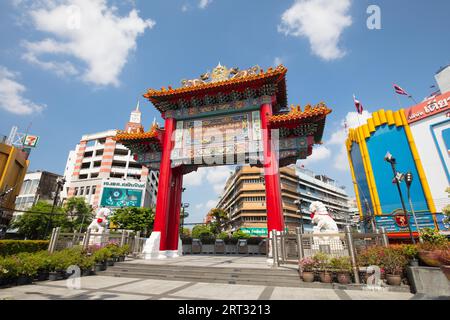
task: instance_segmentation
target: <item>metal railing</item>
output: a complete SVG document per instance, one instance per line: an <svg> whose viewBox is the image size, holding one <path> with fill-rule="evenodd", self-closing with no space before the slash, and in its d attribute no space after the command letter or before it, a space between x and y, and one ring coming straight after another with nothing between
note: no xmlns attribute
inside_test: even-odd
<svg viewBox="0 0 450 320"><path fill-rule="evenodd" d="M339 257L346 256L350 257L355 281L355 283L360 283L358 266L357 265L357 255L364 250L374 245L385 246L389 245L388 237L384 228L382 228L375 233L358 233L352 232L350 226L346 226L345 232L335 233L302 233L300 228L296 228L295 234L273 230L270 235L270 254L274 267L278 267L283 264L298 264L302 258L312 256L320 252L325 253L332 257Z"/></svg>
<svg viewBox="0 0 450 320"><path fill-rule="evenodd" d="M124 230L118 233L111 233L107 232L99 233L92 233L90 229L84 233L62 233L59 227L52 230L48 251L52 253L56 251L76 247L81 247L88 250L89 246L104 247L109 244L114 243L120 246L129 245L131 251L133 256L138 257L142 252L145 242L147 238L140 237L140 232L137 233Z"/></svg>

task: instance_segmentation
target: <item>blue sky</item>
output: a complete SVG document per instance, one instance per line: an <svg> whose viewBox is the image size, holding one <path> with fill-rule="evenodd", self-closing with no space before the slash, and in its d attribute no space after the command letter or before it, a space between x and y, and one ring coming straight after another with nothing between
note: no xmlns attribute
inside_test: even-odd
<svg viewBox="0 0 450 320"><path fill-rule="evenodd" d="M382 108L399 108L391 86L394 81L420 100L432 92L430 86L435 84L433 76L440 66L450 63L448 35L448 14L450 7L448 0L423 1L305 0L294 1L230 0L113 1L109 0L6 0L0 2L0 27L1 31L0 54L0 134L7 135L11 126L18 125L23 132L32 123L30 132L41 137L39 146L31 155L31 170L44 170L63 173L68 153L84 134L115 128L122 129L136 103L140 98L146 129L155 117L162 123L156 110L140 96L148 89L179 85L181 79L193 78L215 67L219 61L229 67L237 66L243 69L257 64L265 69L281 62L288 68L287 85L289 103L302 105L324 101L333 111L327 121L322 146L316 148L313 157L306 162L307 167L336 179L353 195L353 189L346 159L343 153L343 119L352 125L356 119L352 97L354 92L369 112ZM191 204L189 221L198 222L215 202L229 172L227 167L204 170L186 177L184 201ZM369 30L365 22L369 16L366 11L369 5L378 5L381 13L381 30ZM404 107L410 105L408 99L400 98Z"/></svg>

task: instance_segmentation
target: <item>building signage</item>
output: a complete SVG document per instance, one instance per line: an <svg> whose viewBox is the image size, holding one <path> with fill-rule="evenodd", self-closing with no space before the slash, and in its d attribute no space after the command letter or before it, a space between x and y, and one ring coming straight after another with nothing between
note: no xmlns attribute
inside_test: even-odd
<svg viewBox="0 0 450 320"><path fill-rule="evenodd" d="M24 138L23 141L23 146L25 147L34 148L36 147L39 140L39 138L38 136L30 135L27 134Z"/></svg>
<svg viewBox="0 0 450 320"><path fill-rule="evenodd" d="M189 164L206 165L236 163L235 158L240 156L245 159L246 154L250 156L261 153L262 149L260 125L259 112L252 113L248 112L208 118L182 121L178 121L174 137L175 145L171 155L172 165Z"/></svg>
<svg viewBox="0 0 450 320"><path fill-rule="evenodd" d="M101 206L106 207L112 207L116 208L125 207L140 207L142 200L142 190L134 189L118 188L114 188L104 187L101 200Z"/></svg>
<svg viewBox="0 0 450 320"><path fill-rule="evenodd" d="M417 105L405 110L405 113L408 123L413 123L439 113L450 110L450 92L437 96L431 98Z"/></svg>
<svg viewBox="0 0 450 320"><path fill-rule="evenodd" d="M104 187L111 187L130 188L138 188L142 189L146 187L146 184L144 183L123 182L117 181L104 181L103 184Z"/></svg>

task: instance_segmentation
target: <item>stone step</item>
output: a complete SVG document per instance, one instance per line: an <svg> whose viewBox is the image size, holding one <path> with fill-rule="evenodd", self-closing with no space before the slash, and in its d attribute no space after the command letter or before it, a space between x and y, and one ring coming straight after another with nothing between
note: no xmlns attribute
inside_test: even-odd
<svg viewBox="0 0 450 320"><path fill-rule="evenodd" d="M210 272L226 274L230 273L249 274L255 274L267 276L287 276L298 277L298 270L289 268L283 269L275 269L253 268L220 267L194 266L176 266L153 264L144 264L122 263L116 263L113 268L117 269L130 270L160 270L166 272L187 272L210 273Z"/></svg>
<svg viewBox="0 0 450 320"><path fill-rule="evenodd" d="M215 273L214 271L206 272L196 272L186 270L182 272L169 272L162 270L154 270L132 269L112 268L108 268L108 271L125 276L130 277L129 275L135 274L142 275L148 274L156 276L167 277L179 277L186 276L193 277L201 279L214 279L218 278L227 279L246 279L257 280L282 281L298 281L299 277L299 274L289 275L270 275L232 272L228 273Z"/></svg>
<svg viewBox="0 0 450 320"><path fill-rule="evenodd" d="M175 274L171 275L167 274L154 274L149 272L143 273L130 273L118 272L108 269L107 271L99 272L98 275L129 278L148 279L154 279L178 281L200 282L213 283L242 284L270 286L293 287L304 287L303 282L301 282L299 278L288 280L277 278L259 278L237 277L224 277L226 276L218 277L206 277L197 275L181 274ZM326 288L331 288L331 286L327 284Z"/></svg>

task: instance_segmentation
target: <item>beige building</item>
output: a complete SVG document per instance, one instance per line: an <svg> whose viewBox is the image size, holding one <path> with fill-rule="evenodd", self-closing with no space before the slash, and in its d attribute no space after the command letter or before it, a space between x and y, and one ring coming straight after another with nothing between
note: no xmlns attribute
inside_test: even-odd
<svg viewBox="0 0 450 320"><path fill-rule="evenodd" d="M348 196L343 188L337 186L335 181L323 175L315 175L312 171L292 165L280 169L280 177L283 209L285 224L290 232L294 232L296 227L303 225L304 232L311 232L313 227L310 219L309 205L316 200L324 203L330 214L337 222L339 229L343 229L346 224L353 225L352 217L357 211L356 206L351 203ZM239 166L227 181L222 195L216 207L223 209L228 212L231 220L232 231L240 229L254 236L267 236L267 221L264 177L262 169L248 166ZM301 213L297 204L293 202L297 200L302 200Z"/></svg>
<svg viewBox="0 0 450 320"><path fill-rule="evenodd" d="M243 167L237 167L233 175L227 181L222 196L216 207L223 209L229 213L232 223L232 231L240 229L253 235L258 235L265 236L267 233L267 225L266 202L264 181L264 177L262 169L254 167L245 166ZM297 212L297 207L293 202L298 199L297 187L299 180L294 169L287 167L280 169L280 173L282 200L285 223L287 228L292 231L299 226L300 220L300 216Z"/></svg>

